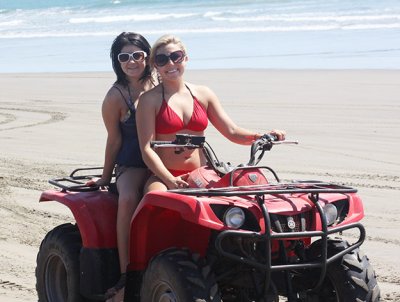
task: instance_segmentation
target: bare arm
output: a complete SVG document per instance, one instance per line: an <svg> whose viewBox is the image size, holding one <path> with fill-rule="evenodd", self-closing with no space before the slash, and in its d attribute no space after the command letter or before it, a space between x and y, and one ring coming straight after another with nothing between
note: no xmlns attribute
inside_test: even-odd
<svg viewBox="0 0 400 302"><path fill-rule="evenodd" d="M213 91L212 91L206 87L201 87L202 95L203 93L208 101L208 108L207 110L208 118L218 131L231 141L235 143L245 145L249 145L253 143L257 139L263 135L253 131L237 126L224 110L219 100ZM285 136L285 132L281 130L273 130L267 132L277 136L279 140L284 140Z"/></svg>
<svg viewBox="0 0 400 302"><path fill-rule="evenodd" d="M156 117L156 105L154 101L153 102L154 94L150 93L146 93L140 96L136 116L139 141L143 159L148 167L156 176L160 178L169 189L176 188L182 185L185 186L188 184L179 177L174 177L168 170L157 153L151 147L150 142L156 139L155 125Z"/></svg>
<svg viewBox="0 0 400 302"><path fill-rule="evenodd" d="M122 138L119 126L120 118L120 107L118 101L118 97L110 91L106 96L102 106L102 111L103 121L107 131L107 138L105 152L104 164L103 173L101 179L96 182L99 185L105 185L109 183L111 179L117 155L122 143Z"/></svg>

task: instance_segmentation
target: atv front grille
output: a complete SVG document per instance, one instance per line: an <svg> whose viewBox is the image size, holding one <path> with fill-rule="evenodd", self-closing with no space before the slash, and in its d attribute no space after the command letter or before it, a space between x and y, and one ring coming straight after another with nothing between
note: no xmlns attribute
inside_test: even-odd
<svg viewBox="0 0 400 302"><path fill-rule="evenodd" d="M270 214L271 224L272 230L277 233L288 232L297 232L310 231L312 227L313 223L313 216L311 211L307 211L309 212L305 212L295 215L291 215L285 216L287 215Z"/></svg>

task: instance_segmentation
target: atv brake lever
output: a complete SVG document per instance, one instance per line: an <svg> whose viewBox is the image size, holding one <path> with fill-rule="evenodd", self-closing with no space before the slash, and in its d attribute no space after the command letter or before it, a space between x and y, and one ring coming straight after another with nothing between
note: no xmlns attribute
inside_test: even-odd
<svg viewBox="0 0 400 302"><path fill-rule="evenodd" d="M268 134L264 134L260 139L264 141L266 141L272 143L273 145L286 144L298 144L298 141L296 141L278 140L278 137L276 135Z"/></svg>
<svg viewBox="0 0 400 302"><path fill-rule="evenodd" d="M272 142L273 145L288 144L299 144L299 142L297 141L288 141L284 140L286 141L276 141Z"/></svg>

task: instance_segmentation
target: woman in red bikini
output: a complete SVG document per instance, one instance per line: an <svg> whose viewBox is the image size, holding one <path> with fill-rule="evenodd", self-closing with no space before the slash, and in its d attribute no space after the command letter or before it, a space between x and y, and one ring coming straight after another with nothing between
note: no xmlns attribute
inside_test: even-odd
<svg viewBox="0 0 400 302"><path fill-rule="evenodd" d="M178 37L166 35L158 39L151 50L150 63L158 71L161 83L152 89L141 95L137 112L137 124L139 138L143 159L153 174L149 179L145 187L145 192L181 188L187 186L184 175L205 164L205 158L199 149L188 150L176 155L174 148L161 148L156 151L151 148L150 142L154 140L169 141L174 140L177 133L182 133L196 135L203 135L209 120L219 132L233 142L245 145L250 144L261 135L237 126L229 117L222 107L217 97L208 87L196 85L185 82L183 76L188 58L185 47ZM276 135L280 141L285 139L285 131L274 130L269 133Z"/></svg>

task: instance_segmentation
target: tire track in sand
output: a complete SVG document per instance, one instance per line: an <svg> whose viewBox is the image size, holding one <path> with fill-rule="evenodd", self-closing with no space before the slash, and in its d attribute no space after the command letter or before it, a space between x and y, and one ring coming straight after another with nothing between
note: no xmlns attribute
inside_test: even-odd
<svg viewBox="0 0 400 302"><path fill-rule="evenodd" d="M0 127L0 131L12 130L22 128L27 128L45 124L48 124L63 121L68 115L62 112L50 111L35 109L18 108L12 107L14 108L8 107L0 107L0 115L5 116L4 120L0 120L0 126L6 125L8 124L17 122L20 118L15 114L9 113L6 111L16 112L42 114L49 115L50 118L32 123L29 123L29 119L27 119L26 124L19 125L8 127Z"/></svg>
<svg viewBox="0 0 400 302"><path fill-rule="evenodd" d="M34 289L26 287L22 285L9 281L0 279L0 286L1 288L14 290L25 291L32 293L36 292L35 291Z"/></svg>
<svg viewBox="0 0 400 302"><path fill-rule="evenodd" d="M4 113L0 112L0 116L4 117L2 118L4 119L0 119L0 125L10 123L16 120L17 119L15 115L7 113Z"/></svg>
<svg viewBox="0 0 400 302"><path fill-rule="evenodd" d="M325 154L330 154L342 156L346 157L351 158L369 161L380 163L393 165L398 166L400 166L400 162L396 162L384 160L382 158L378 159L370 157L361 156L348 153L341 151L337 151L329 149L315 147L309 146L298 146L299 148L307 150L311 150L321 152Z"/></svg>
<svg viewBox="0 0 400 302"><path fill-rule="evenodd" d="M351 186L358 188L374 188L381 189L400 190L400 176L396 175L381 174L373 173L344 173L318 172L296 171L292 170L290 171L281 171L281 173L287 173L295 175L299 175L298 179L304 179L304 176L310 177L314 177L319 180L324 181L330 181L341 184ZM292 180L286 179L282 179L285 181L290 181Z"/></svg>

